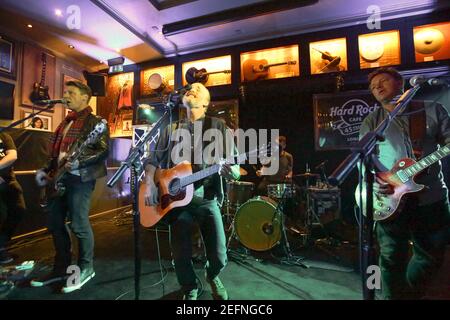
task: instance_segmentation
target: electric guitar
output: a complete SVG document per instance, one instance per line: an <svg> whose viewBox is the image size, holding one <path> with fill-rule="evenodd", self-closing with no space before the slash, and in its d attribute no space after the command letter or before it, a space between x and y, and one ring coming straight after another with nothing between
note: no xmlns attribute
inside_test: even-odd
<svg viewBox="0 0 450 320"><path fill-rule="evenodd" d="M187 83L191 84L197 82L199 82L203 84L206 84L209 78L209 75L214 74L223 73L227 74L231 73L231 70L223 70L219 71L209 72L204 68L203 68L199 70L195 67L191 67L186 71L185 78L187 82Z"/></svg>
<svg viewBox="0 0 450 320"><path fill-rule="evenodd" d="M94 128L88 135L86 140L81 144L70 151L67 156L59 163L57 168L51 171L48 175L50 179L47 179L47 184L45 187L45 191L41 195L40 203L41 207L46 207L49 199L55 198L55 197L64 195L65 189L65 185L61 180L64 175L69 170L64 166L68 162L73 162L79 159L79 158L89 145L96 143L100 137L107 129L107 124L106 120L102 119Z"/></svg>
<svg viewBox="0 0 450 320"><path fill-rule="evenodd" d="M376 173L376 177L389 184L393 187L394 193L387 195L381 195L374 192L373 203L373 217L374 221L386 220L401 211L404 196L409 193L414 193L422 190L426 186L415 183L414 179L417 174L450 154L450 143L416 162L415 160L409 158L399 159L390 171ZM362 187L362 208L366 208L366 196L365 187ZM355 196L357 204L361 208L359 185L355 192Z"/></svg>
<svg viewBox="0 0 450 320"><path fill-rule="evenodd" d="M287 61L278 63L268 64L268 61L266 59L258 60L251 59L247 59L243 64L243 71L244 81L253 81L260 78L266 78L269 72L269 68L277 66L286 65L295 65L297 61Z"/></svg>
<svg viewBox="0 0 450 320"><path fill-rule="evenodd" d="M146 182L141 182L139 193L140 221L144 227L150 227L154 225L168 213L171 209L188 205L192 201L194 192L193 184L198 181L208 177L219 172L220 168L218 163L192 174L192 165L188 161L184 161L169 169L158 169L155 174L154 180L158 190L158 195L159 201L157 205L151 206L146 205L145 200L145 195L147 188ZM260 155L267 153L270 147L263 146L258 150L254 150L248 153L237 156L236 163L239 164L259 152ZM275 153L279 147L275 146L270 150Z"/></svg>
<svg viewBox="0 0 450 320"><path fill-rule="evenodd" d="M33 86L33 90L30 95L30 100L34 103L35 101L42 100L49 100L50 98L48 91L49 91L49 87L45 85L46 63L46 55L43 51L41 58L42 64L42 68L41 79L40 83L36 82Z"/></svg>

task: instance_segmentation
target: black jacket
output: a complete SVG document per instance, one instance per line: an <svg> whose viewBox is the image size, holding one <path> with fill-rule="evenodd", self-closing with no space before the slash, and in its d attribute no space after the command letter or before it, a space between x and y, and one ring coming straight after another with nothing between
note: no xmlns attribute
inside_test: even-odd
<svg viewBox="0 0 450 320"><path fill-rule="evenodd" d="M101 177L106 176L107 172L105 161L108 156L109 150L109 128L108 127L95 144L88 146L79 158L79 166L78 170L80 171L81 181L84 182L94 180ZM74 144L71 149L75 148L84 142L89 134L102 119L102 118L89 113L86 122L80 136ZM57 166L57 158L51 158L45 170L45 171L49 171Z"/></svg>

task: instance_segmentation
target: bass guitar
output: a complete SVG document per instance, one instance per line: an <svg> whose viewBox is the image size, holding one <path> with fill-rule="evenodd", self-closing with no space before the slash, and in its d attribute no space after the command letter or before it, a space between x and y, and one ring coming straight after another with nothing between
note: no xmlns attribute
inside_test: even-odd
<svg viewBox="0 0 450 320"><path fill-rule="evenodd" d="M184 161L169 169L158 169L155 174L154 180L158 190L158 195L159 201L157 205L151 206L145 204L145 197L147 186L145 182L141 183L139 191L140 223L145 227L150 227L154 225L168 213L171 209L188 205L192 201L194 192L193 184L198 181L208 177L219 172L220 165L216 164L192 174L192 166L190 162ZM271 147L262 146L259 150L255 150L248 153L237 156L236 163L241 163L259 152L260 155L266 153ZM278 148L274 146L271 151L276 152Z"/></svg>
<svg viewBox="0 0 450 320"><path fill-rule="evenodd" d="M373 217L374 221L385 220L392 217L401 211L404 196L409 193L414 193L422 190L426 186L415 183L414 179L416 175L427 168L450 154L450 144L447 145L416 162L414 159L406 158L397 161L390 171L376 173L376 177L392 186L393 190L393 194L383 195L374 192L373 201ZM362 188L362 204L360 198L360 187L359 184L354 194L356 201L359 207L366 208L366 194L365 187Z"/></svg>
<svg viewBox="0 0 450 320"><path fill-rule="evenodd" d="M65 193L65 186L62 180L64 174L68 172L65 166L66 163L71 162L78 160L87 147L97 142L102 134L107 130L107 124L106 120L102 119L94 128L88 135L86 140L82 144L78 145L70 151L66 157L59 163L57 168L49 172L45 189L45 192L42 192L40 204L43 208L47 206L49 200L56 197L61 196Z"/></svg>

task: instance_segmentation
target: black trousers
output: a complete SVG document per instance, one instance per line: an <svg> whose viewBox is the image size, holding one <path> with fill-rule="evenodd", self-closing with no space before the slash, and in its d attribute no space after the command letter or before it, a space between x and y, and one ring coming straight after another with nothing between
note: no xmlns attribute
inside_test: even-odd
<svg viewBox="0 0 450 320"><path fill-rule="evenodd" d="M414 201L408 200L404 209L398 216L393 218L392 221L378 222L376 228L380 252L379 262L382 276L382 290L385 299L420 299L425 293L426 287L432 276L443 263L446 246L450 239L450 216L449 203L447 199L430 205L422 206L417 206ZM413 243L412 258L409 252L409 240Z"/></svg>
<svg viewBox="0 0 450 320"><path fill-rule="evenodd" d="M0 215L2 222L0 228L0 249L4 248L12 237L18 225L22 219L26 211L26 207L23 195L23 191L19 183L15 179L0 185Z"/></svg>

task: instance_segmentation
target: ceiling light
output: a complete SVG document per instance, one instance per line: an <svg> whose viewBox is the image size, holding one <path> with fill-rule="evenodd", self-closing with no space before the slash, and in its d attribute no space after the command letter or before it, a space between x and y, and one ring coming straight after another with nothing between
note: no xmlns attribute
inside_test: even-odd
<svg viewBox="0 0 450 320"><path fill-rule="evenodd" d="M116 52L120 53L120 49L118 48L115 49Z"/></svg>
<svg viewBox="0 0 450 320"><path fill-rule="evenodd" d="M32 28L33 26L30 24L27 25L28 28Z"/></svg>
<svg viewBox="0 0 450 320"><path fill-rule="evenodd" d="M62 11L59 9L55 9L55 15L58 16L62 16Z"/></svg>
<svg viewBox="0 0 450 320"><path fill-rule="evenodd" d="M69 45L67 46L71 49L72 49L76 48L72 45Z"/></svg>

